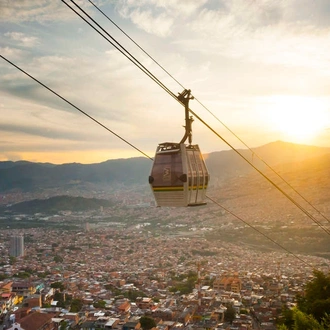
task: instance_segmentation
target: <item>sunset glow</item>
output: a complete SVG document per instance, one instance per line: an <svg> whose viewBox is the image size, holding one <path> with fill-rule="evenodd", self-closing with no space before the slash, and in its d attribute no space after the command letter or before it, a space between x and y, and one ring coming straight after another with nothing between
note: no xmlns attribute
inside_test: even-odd
<svg viewBox="0 0 330 330"><path fill-rule="evenodd" d="M328 122L328 117L326 105L323 101L316 98L307 97L285 96L274 97L274 101L269 112L269 118L271 126L276 130L280 131L283 135L286 138L297 143L309 143L325 129Z"/></svg>
<svg viewBox="0 0 330 330"><path fill-rule="evenodd" d="M173 98L184 89L190 89L194 97L189 106L202 120L195 116L193 127L193 142L199 144L203 153L242 147L242 140L252 148L279 140L325 147L330 146L330 81L329 77L330 45L329 0L306 1L300 7L297 0L273 1L266 0L186 1L140 1L110 0L98 1L101 10L120 27L121 31L112 24L88 1L79 1L82 8L146 69L162 83L158 83L138 65L125 56L61 1L44 0L2 1L0 13L1 44L0 49L0 159L61 162L93 162L116 158L141 156L145 153L152 157L158 143L166 141L180 142L185 122L183 107ZM57 93L57 96L17 69L18 67ZM221 135L228 134L226 138L232 145L225 144L213 133L213 129ZM95 118L101 125L90 119Z"/></svg>

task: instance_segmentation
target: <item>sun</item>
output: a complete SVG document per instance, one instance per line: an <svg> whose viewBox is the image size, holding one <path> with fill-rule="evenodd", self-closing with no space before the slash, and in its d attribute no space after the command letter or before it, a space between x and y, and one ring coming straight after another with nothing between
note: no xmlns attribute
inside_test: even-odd
<svg viewBox="0 0 330 330"><path fill-rule="evenodd" d="M283 138L297 143L308 143L313 141L325 128L328 122L327 116L326 105L322 100L310 97L292 96L277 96L272 99L272 104L269 110L269 118L273 129L279 131Z"/></svg>

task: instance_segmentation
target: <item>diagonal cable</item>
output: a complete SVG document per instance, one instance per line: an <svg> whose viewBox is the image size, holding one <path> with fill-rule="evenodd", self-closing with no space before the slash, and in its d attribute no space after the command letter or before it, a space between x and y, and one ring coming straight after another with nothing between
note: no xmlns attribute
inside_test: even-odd
<svg viewBox="0 0 330 330"><path fill-rule="evenodd" d="M305 214L315 223L326 233L330 236L330 232L328 229L321 225L319 221L297 202L291 197L273 181L269 178L252 163L245 157L227 141L218 133L193 111L190 109L188 110L202 123L217 136L224 142L237 154L242 158L251 166L270 183L288 199L295 205Z"/></svg>
<svg viewBox="0 0 330 330"><path fill-rule="evenodd" d="M260 234L285 251L295 257L303 263L308 266L312 268L314 268L314 267L298 256L294 253L289 250L280 244L264 233L255 227L251 225L246 221L232 212L228 209L216 201L212 198L208 196L206 197L215 204L220 207L228 213L230 214Z"/></svg>
<svg viewBox="0 0 330 330"><path fill-rule="evenodd" d="M139 152L146 157L152 161L154 160L145 153L123 138L119 135L114 132L104 125L99 121L95 119L87 113L79 108L56 92L54 91L43 83L38 80L18 66L6 58L4 56L0 55L1 58L26 75L30 78L55 95L73 107L81 113L89 118L105 129L109 132L117 137ZM269 237L253 226L227 209L211 198L207 196L207 198L220 207L244 223L257 232L265 237L284 250L298 259L298 260L311 267L308 263L295 254L284 247L271 238Z"/></svg>
<svg viewBox="0 0 330 330"><path fill-rule="evenodd" d="M103 31L103 33L94 26L89 22L71 6L63 0L60 0L77 15L82 19L92 28L111 44L114 47L134 64L142 71L146 74L155 82L177 101L178 101L177 96L171 91L155 76L139 61L126 49L114 38L104 29L85 11L73 0L69 0L83 13L99 28ZM103 35L104 32L107 36Z"/></svg>
<svg viewBox="0 0 330 330"><path fill-rule="evenodd" d="M279 187L261 171L255 166L226 140L209 125L190 109L189 108L189 112L191 113L209 129L214 133L234 151L241 157L260 174L287 198L315 223L325 232L330 236L330 231L326 228L302 206L285 192L284 190ZM180 103L183 103L163 84L153 75L152 75L148 69L146 73L144 70L144 72L168 93ZM91 24L71 7L63 0L60 0L64 3L80 17L96 31L112 44L115 48L119 50L119 48L116 46L99 31ZM78 8L108 35L112 40L116 40L110 36L103 28L82 9L73 0L69 0ZM139 65L140 63L133 56L134 61L127 55L121 50L119 51L122 53L143 71L143 70ZM114 41L131 56L132 56L118 41Z"/></svg>
<svg viewBox="0 0 330 330"><path fill-rule="evenodd" d="M33 80L61 99L73 107L81 113L114 135L133 148L151 160L153 160L153 158L152 158L135 146L106 126L83 110L76 106L65 98L63 97L52 89L47 86L37 79L25 71L9 60L0 54L0 57L20 71Z"/></svg>
<svg viewBox="0 0 330 330"><path fill-rule="evenodd" d="M211 111L200 101L195 97L195 100L207 111L233 135L255 156L262 162L276 175L286 184L299 196L311 207L321 216L330 223L330 220L309 201L296 189L276 171L254 151L234 132L222 121ZM172 75L156 60L147 52L136 42L122 29L92 1L88 0L94 7L114 25L147 56L157 65L170 77L180 86L185 89L185 87Z"/></svg>

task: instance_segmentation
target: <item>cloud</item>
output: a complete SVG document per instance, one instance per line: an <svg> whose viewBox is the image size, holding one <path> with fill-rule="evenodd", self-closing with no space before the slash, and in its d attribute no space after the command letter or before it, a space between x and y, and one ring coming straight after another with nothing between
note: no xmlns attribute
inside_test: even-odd
<svg viewBox="0 0 330 330"><path fill-rule="evenodd" d="M5 57L14 60L20 58L22 58L26 53L26 52L20 49L10 47L6 46L7 47L0 47L0 54ZM3 60L1 60L0 65L2 65L4 64Z"/></svg>
<svg viewBox="0 0 330 330"><path fill-rule="evenodd" d="M40 137L52 139L63 140L76 140L74 141L83 140L87 140L86 136L81 132L75 132L63 129L55 126L51 128L43 126L39 126L31 124L27 125L21 124L12 124L0 123L0 131L9 132L13 132Z"/></svg>
<svg viewBox="0 0 330 330"><path fill-rule="evenodd" d="M4 34L4 35L15 41L17 41L20 43L18 44L23 44L23 46L27 47L31 47L36 46L38 42L38 38L36 37L24 35L26 34L19 32L8 32Z"/></svg>
<svg viewBox="0 0 330 330"><path fill-rule="evenodd" d="M128 0L128 1L119 1L116 6L121 16L132 21L138 27L148 33L161 37L167 37L173 33L174 24L176 19L185 19L190 16L206 3L206 0L197 2L192 0L188 1L184 1L173 0L165 1L147 0L133 1Z"/></svg>
<svg viewBox="0 0 330 330"><path fill-rule="evenodd" d="M161 14L155 17L154 17L152 12L149 9L148 11L134 10L129 15L132 22L148 33L156 35L162 37L168 36L171 32L171 28L173 24L173 19L165 14Z"/></svg>
<svg viewBox="0 0 330 330"><path fill-rule="evenodd" d="M252 1L234 0L226 2L228 6L222 6L218 8L204 7L191 22L187 22L184 30L190 30L192 35L184 34L176 39L175 44L182 45L186 51L203 54L209 56L222 56L233 60L291 67L309 68L329 72L328 64L330 59L330 30L319 23L317 18L323 15L319 7L312 7L310 15L303 20L293 14L297 4L294 0L273 2L265 1L256 2Z"/></svg>
<svg viewBox="0 0 330 330"><path fill-rule="evenodd" d="M37 22L42 24L54 21L66 21L70 20L74 17L72 13L65 4L60 1L44 0L17 0L13 1L0 1L0 18L2 22L10 22L14 23L21 22ZM76 1L83 6L91 7L91 5L83 1Z"/></svg>
<svg viewBox="0 0 330 330"><path fill-rule="evenodd" d="M254 101L262 95L268 100L270 95L329 95L330 28L326 18L329 12L328 0L317 0L311 3L306 0L203 0L124 0L112 1L104 0L96 2L106 13L180 82L180 86L137 48L107 21L101 21L101 15L85 0L79 2L117 39L175 94L182 91L182 86L192 89L193 95L204 103L232 128L238 122L242 124L245 136L252 140L257 136L263 144L265 130L251 134L251 125L255 123L262 129L256 110L269 106ZM60 1L45 0L15 1L0 1L1 28L4 32L0 37L1 53L53 90L141 149L154 150L158 142L180 140L183 134L184 112L182 107L149 78L89 27ZM131 149L57 97L0 59L1 80L0 85L1 113L5 116L0 128L3 142L6 133L6 141L14 141L24 149L28 146L20 144L24 138L37 147L46 149L77 148L124 150ZM197 142L203 139L209 151L217 147L217 142L205 137L207 129L195 120L193 128ZM190 102L192 109L204 119L206 111L194 101ZM207 122L214 124L214 117Z"/></svg>

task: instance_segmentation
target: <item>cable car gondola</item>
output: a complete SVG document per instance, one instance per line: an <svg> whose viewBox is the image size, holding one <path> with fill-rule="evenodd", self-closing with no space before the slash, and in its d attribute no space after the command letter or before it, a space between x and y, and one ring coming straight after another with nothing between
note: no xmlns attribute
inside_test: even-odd
<svg viewBox="0 0 330 330"><path fill-rule="evenodd" d="M160 143L157 148L152 169L149 178L149 182L155 198L157 206L197 206L206 204L206 192L209 179L209 173L198 145L192 145L192 132L191 125L193 120L189 115L189 100L194 98L190 94L191 90L185 90L178 96L178 100L184 104L186 118L185 135L179 143L168 142ZM189 140L189 144L185 144L187 137Z"/></svg>

